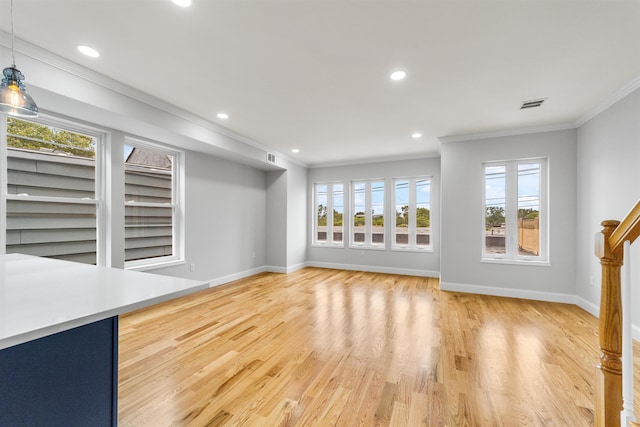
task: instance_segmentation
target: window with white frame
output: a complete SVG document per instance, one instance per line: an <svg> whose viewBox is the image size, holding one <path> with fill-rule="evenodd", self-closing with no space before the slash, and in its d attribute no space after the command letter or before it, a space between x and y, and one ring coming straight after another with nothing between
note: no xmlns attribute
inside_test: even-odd
<svg viewBox="0 0 640 427"><path fill-rule="evenodd" d="M182 153L152 143L126 138L124 147L125 199L125 266L129 268L143 267L182 259L183 214L182 193L180 185L182 181Z"/></svg>
<svg viewBox="0 0 640 427"><path fill-rule="evenodd" d="M384 180L368 180L364 181L353 181L351 184L351 200L352 228L350 245L358 247L363 247L384 248L385 240L384 242L385 230L384 226L385 212L385 185Z"/></svg>
<svg viewBox="0 0 640 427"><path fill-rule="evenodd" d="M343 224L344 206L344 183L314 183L314 223L313 243L317 245L343 245L343 240L344 228Z"/></svg>
<svg viewBox="0 0 640 427"><path fill-rule="evenodd" d="M394 178L394 189L395 223L393 237L393 249L431 249L430 204L431 196L431 181L429 177L414 177L410 178Z"/></svg>
<svg viewBox="0 0 640 427"><path fill-rule="evenodd" d="M2 131L1 180L7 184L2 190L3 215L0 221L5 243L1 249L6 253L21 253L100 265L104 265L102 245L98 230L102 199L102 147L103 133L71 122L41 116L36 120L25 120L2 115Z"/></svg>
<svg viewBox="0 0 640 427"><path fill-rule="evenodd" d="M483 233L483 259L547 262L547 256L547 158L525 159L484 163L484 210Z"/></svg>

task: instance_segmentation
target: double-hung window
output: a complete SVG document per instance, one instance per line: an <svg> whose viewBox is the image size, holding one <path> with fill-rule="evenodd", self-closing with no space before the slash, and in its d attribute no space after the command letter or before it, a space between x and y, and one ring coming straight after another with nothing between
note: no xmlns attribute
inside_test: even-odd
<svg viewBox="0 0 640 427"><path fill-rule="evenodd" d="M344 230L343 222L344 210L344 183L314 183L314 203L315 211L313 241L314 245L331 245L342 246Z"/></svg>
<svg viewBox="0 0 640 427"><path fill-rule="evenodd" d="M398 178L394 179L394 185L395 225L393 236L393 249L427 249L431 248L430 208L431 180L427 177L413 177L411 178Z"/></svg>
<svg viewBox="0 0 640 427"><path fill-rule="evenodd" d="M385 184L384 180L367 180L365 181L353 181L351 184L351 207L352 219L351 246L360 247L384 248L385 244L384 238L385 234L384 220L385 214Z"/></svg>
<svg viewBox="0 0 640 427"><path fill-rule="evenodd" d="M103 133L74 123L40 116L36 121L3 117L1 128L2 140L1 179L6 185L2 190L3 215L0 222L5 244L0 250L6 253L21 253L100 265L104 263L102 243L99 234L102 200L102 147Z"/></svg>
<svg viewBox="0 0 640 427"><path fill-rule="evenodd" d="M484 210L483 233L483 259L488 260L547 262L547 210L547 158L526 159L484 163Z"/></svg>
<svg viewBox="0 0 640 427"><path fill-rule="evenodd" d="M130 268L138 268L182 260L183 231L182 174L182 153L152 143L126 138L124 150L125 212L125 267Z"/></svg>

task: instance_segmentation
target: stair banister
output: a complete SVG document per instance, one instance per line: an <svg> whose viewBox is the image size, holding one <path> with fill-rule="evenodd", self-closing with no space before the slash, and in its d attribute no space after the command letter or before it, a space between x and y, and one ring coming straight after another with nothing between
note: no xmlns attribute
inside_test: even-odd
<svg viewBox="0 0 640 427"><path fill-rule="evenodd" d="M602 277L599 328L600 362L597 380L595 426L599 427L638 426L623 411L622 383L623 321L621 277L621 268L623 264L625 242L633 243L640 235L640 202L639 200L623 221L607 220L601 223L603 229L596 236L596 254L599 258L602 266ZM633 390L631 392L631 404L633 404ZM633 368L626 375L633 375ZM625 357L633 357L631 352ZM627 310L627 319L630 314ZM626 338L631 339L627 333Z"/></svg>

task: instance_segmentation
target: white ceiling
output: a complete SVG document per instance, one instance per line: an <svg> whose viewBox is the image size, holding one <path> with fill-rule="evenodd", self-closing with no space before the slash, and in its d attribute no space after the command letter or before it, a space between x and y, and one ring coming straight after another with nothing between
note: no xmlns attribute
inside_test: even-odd
<svg viewBox="0 0 640 427"><path fill-rule="evenodd" d="M439 151L437 137L574 123L640 74L640 0L503 0L444 1L362 0L194 0L191 8L183 9L166 0L14 0L15 34L19 38L212 121L237 134L311 165L396 157L422 156ZM0 0L0 29L10 32L9 0ZM101 52L99 59L86 58L76 51L76 44L88 44ZM549 98L540 109L519 110L522 100ZM388 76L396 68L406 69L409 77L399 82L391 81ZM226 122L215 117L222 110L231 116ZM411 139L412 132L422 132L422 139ZM291 148L300 148L300 154L291 154Z"/></svg>

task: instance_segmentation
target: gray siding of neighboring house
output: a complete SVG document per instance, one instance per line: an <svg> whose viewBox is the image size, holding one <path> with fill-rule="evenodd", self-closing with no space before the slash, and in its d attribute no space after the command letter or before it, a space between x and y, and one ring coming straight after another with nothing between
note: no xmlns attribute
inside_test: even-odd
<svg viewBox="0 0 640 427"><path fill-rule="evenodd" d="M85 204L35 201L25 197L18 200L7 200L7 253L22 253L88 263L96 263L96 205ZM27 194L31 196L48 196L76 198L94 198L95 172L93 160L49 153L40 153L8 148L8 194ZM125 260L145 258L170 254L172 246L171 208L126 207ZM171 203L171 178L166 172L145 170L135 166L125 168L125 200ZM144 199L136 195L141 193L153 195L151 199Z"/></svg>

